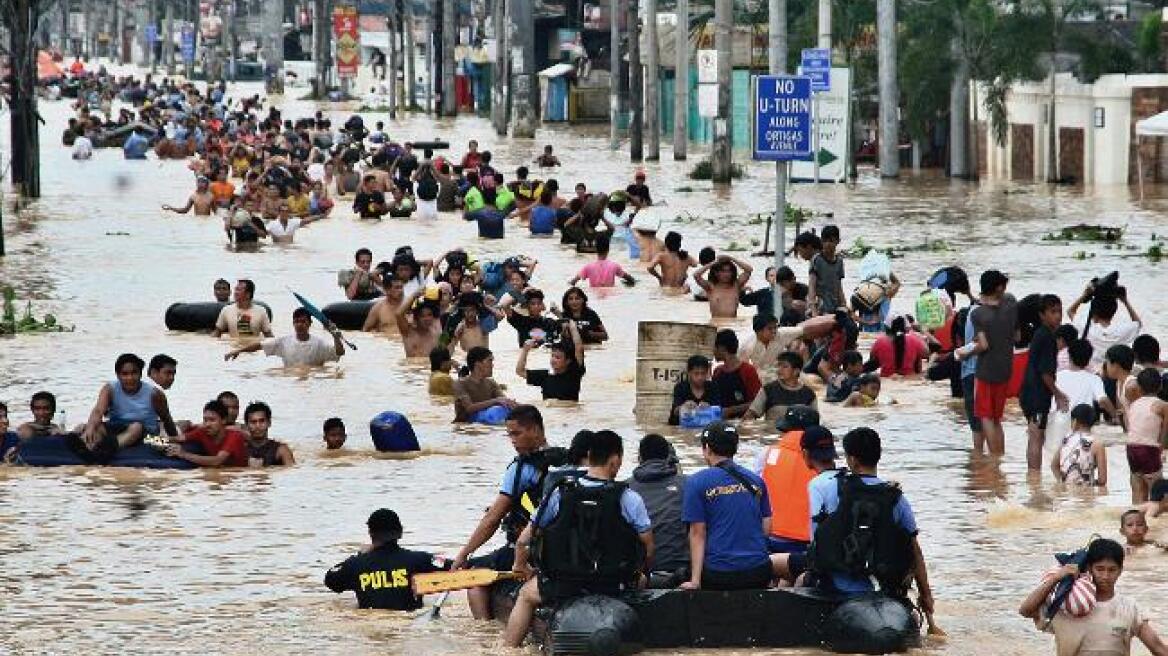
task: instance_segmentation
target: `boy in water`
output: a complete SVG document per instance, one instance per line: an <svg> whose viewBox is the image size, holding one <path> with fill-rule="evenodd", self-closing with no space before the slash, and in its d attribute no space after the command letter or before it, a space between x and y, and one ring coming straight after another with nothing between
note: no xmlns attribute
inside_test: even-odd
<svg viewBox="0 0 1168 656"><path fill-rule="evenodd" d="M326 420L323 425L323 440L328 450L337 450L342 448L347 438L345 425L341 419L337 417L333 417Z"/></svg>
<svg viewBox="0 0 1168 656"><path fill-rule="evenodd" d="M749 281L753 270L749 263L726 255L721 255L712 262L698 269L694 274L695 281L706 292L712 318L737 318L740 294Z"/></svg>
<svg viewBox="0 0 1168 656"><path fill-rule="evenodd" d="M688 275L689 269L697 265L693 257L681 248L682 238L679 233L671 231L666 234L664 242L666 250L658 254L648 266L648 273L659 281L662 288L684 288Z"/></svg>
<svg viewBox="0 0 1168 656"><path fill-rule="evenodd" d="M843 260L836 252L840 242L840 234L837 226L827 225L821 230L822 252L812 255L810 260L808 309L812 315L829 314L846 303L842 283L845 273Z"/></svg>
<svg viewBox="0 0 1168 656"><path fill-rule="evenodd" d="M877 400L881 389L881 379L878 373L874 372L869 372L860 376L857 382L857 389L850 394L846 400L842 403L842 407L873 407L877 404Z"/></svg>
<svg viewBox="0 0 1168 656"><path fill-rule="evenodd" d="M1148 545L1147 537L1148 527L1145 511L1141 509L1130 509L1122 513L1120 520L1120 533L1126 540L1125 551L1131 554L1135 549Z"/></svg>
<svg viewBox="0 0 1168 656"><path fill-rule="evenodd" d="M438 346L431 350L429 355L431 366L431 371L428 388L428 393L433 396L453 396L453 379L450 374L454 364L449 351L446 347Z"/></svg>

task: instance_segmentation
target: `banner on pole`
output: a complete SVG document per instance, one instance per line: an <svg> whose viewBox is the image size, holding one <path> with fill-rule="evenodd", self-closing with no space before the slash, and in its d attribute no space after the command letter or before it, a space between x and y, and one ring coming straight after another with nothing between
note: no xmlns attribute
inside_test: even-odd
<svg viewBox="0 0 1168 656"><path fill-rule="evenodd" d="M851 128L849 95L851 83L849 70L845 67L838 67L831 70L831 90L818 94L817 115L814 122L819 132L819 148L816 156L819 161L819 182L844 182L850 157L848 139L848 133ZM814 181L814 166L812 160L794 162L791 171L792 180L807 181Z"/></svg>
<svg viewBox="0 0 1168 656"><path fill-rule="evenodd" d="M195 31L193 26L189 25L182 26L180 43L181 49L181 55L183 60L188 63L194 62L195 56Z"/></svg>
<svg viewBox="0 0 1168 656"><path fill-rule="evenodd" d="M336 6L333 12L333 30L336 43L336 61L337 73L340 78L353 78L357 76L360 64L360 48L357 7L353 6Z"/></svg>

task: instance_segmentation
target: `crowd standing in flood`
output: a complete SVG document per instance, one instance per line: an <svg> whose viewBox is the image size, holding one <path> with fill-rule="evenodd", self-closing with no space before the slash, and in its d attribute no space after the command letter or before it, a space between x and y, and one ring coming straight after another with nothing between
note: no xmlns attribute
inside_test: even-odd
<svg viewBox="0 0 1168 656"><path fill-rule="evenodd" d="M323 232L347 196L359 221L449 221L457 211L488 240L512 230L529 230L536 250L555 239L589 258L569 281L536 280L539 260L519 254L487 262L459 244L434 259L419 258L408 244L377 265L372 248L361 248L337 278L340 297L371 303L363 329L401 340L405 356L431 361L430 393L452 397L453 421L503 424L517 452L487 513L452 561L401 548L398 516L382 508L369 517L370 548L330 571L325 581L333 591L356 590L361 607L412 609L422 603L408 588L411 575L448 568L483 567L521 575L504 641L519 644L538 605L588 592L610 594L644 585L722 590L801 584L850 594L880 589L901 597L915 584L920 609L932 620L933 596L909 496L877 477L881 437L868 427L850 430L839 440L819 420L820 401L864 408L882 403L880 378L909 375L944 382L964 401L974 450L998 457L1005 452L1004 407L1016 395L1027 419L1027 468L1048 471L1069 485L1105 485L1109 478L1102 439L1091 431L1101 421L1123 428L1133 506L1119 521L1128 550L1145 545L1148 522L1168 506L1161 464L1168 439L1168 393L1157 339L1148 334L1117 276L1096 279L1064 310L1062 298L1042 293L1017 300L1003 271L987 270L977 277L977 294L964 270L941 270L915 303L915 318L890 309L903 284L878 257L854 264L869 273L849 297L837 226L797 235L794 253L808 264L805 284L792 266L765 271L766 284L754 290L750 262L706 249L696 260L683 250L677 231L658 239L661 226L643 170L626 189L593 193L580 181L571 199L561 198L557 179L535 180L525 165L508 177L473 140L459 161L393 138L354 117L336 128L322 114L290 121L256 97L233 103L221 85L205 93L189 83L98 77L83 80L77 112L62 140L79 160L120 132L126 157L189 158L195 189L177 213L221 217L228 241L238 250L292 242L294 233L315 221ZM546 399L588 403L586 348L630 335L610 335L584 289L634 284L646 274L709 305L711 319L736 318L741 307L757 307L749 336L719 330L713 354L693 353L662 422L699 429L705 469L683 476L666 440L652 433L639 441L639 465L629 486L614 483L623 465L623 439L609 430L581 431L566 455L549 449L539 409L516 403L495 380L491 334L507 322L522 347L514 371ZM7 407L0 407L5 460L18 460L20 442L63 433L84 462L106 464L121 450L160 435L164 453L206 467L294 465L291 449L268 436L274 413L263 401L247 405L239 426L239 400L229 391L203 405L201 422L175 421L165 397L178 363L162 353L147 364L131 353L116 359L115 378L103 384L86 423L74 430L54 424L55 396L39 391L29 402L30 419L8 432ZM1061 650L1075 640L1075 653L1126 653L1133 636L1158 655L1168 651L1145 615L1113 588L1123 566L1124 548L1103 538L1091 544L1083 564L1054 573L1022 604L1021 613L1036 619L1061 576L1087 576L1095 585L1095 610L1078 618L1060 611L1052 625ZM238 280L211 333L237 341L224 358L261 350L291 366L321 366L347 351L336 326L328 325L332 340L312 333L308 310L293 313L293 333L275 338L267 312L253 303L256 284ZM604 501L604 543L591 546L620 565L600 576L570 569L575 504ZM880 576L839 547L856 530L842 520L860 497L884 506L888 520L878 525ZM739 431L720 419L763 420L780 432L751 468L737 463ZM487 590L472 590L468 596L475 618L493 615ZM344 423L331 417L322 430L329 449L345 442ZM506 545L490 554L474 556L502 527ZM562 166L549 145L534 163L542 167ZM527 367L539 348L547 348L547 369ZM861 332L877 332L866 359L859 349ZM215 300L226 303L230 282L215 281ZM559 305L545 301L554 286L566 287ZM110 95L133 107L113 115ZM673 480L672 494L651 484Z"/></svg>

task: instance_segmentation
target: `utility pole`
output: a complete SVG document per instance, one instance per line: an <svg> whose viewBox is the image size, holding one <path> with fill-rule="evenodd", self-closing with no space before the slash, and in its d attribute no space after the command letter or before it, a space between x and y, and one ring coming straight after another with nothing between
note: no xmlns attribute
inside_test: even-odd
<svg viewBox="0 0 1168 656"><path fill-rule="evenodd" d="M94 54L92 49L96 32L93 21L92 0L83 0L84 30L82 34L82 51L87 58L92 58Z"/></svg>
<svg viewBox="0 0 1168 656"><path fill-rule="evenodd" d="M627 9L627 19L629 51L629 96L631 108L630 137L630 156L632 162L641 162L643 158L643 132L644 128L643 103L644 90L643 71L640 54L640 36L638 0L628 0Z"/></svg>
<svg viewBox="0 0 1168 656"><path fill-rule="evenodd" d="M621 109L620 102L621 74L620 58L621 48L620 29L619 25L621 16L619 0L609 0L610 54L610 90L609 94L610 114L610 150L617 150L619 146L619 122Z"/></svg>
<svg viewBox="0 0 1168 656"><path fill-rule="evenodd" d="M787 37L786 0L769 0L769 24L768 47L769 73L773 75L785 74L787 69L786 59L788 46ZM788 161L776 161L776 210L773 221L774 229L774 249L776 270L783 267L786 249L785 243L786 189L789 172ZM776 308L782 308L782 289L775 284L772 288Z"/></svg>
<svg viewBox="0 0 1168 656"><path fill-rule="evenodd" d="M832 9L831 0L818 0L818 9L817 24L818 30L817 47L821 48L832 49Z"/></svg>
<svg viewBox="0 0 1168 656"><path fill-rule="evenodd" d="M952 37L951 46L952 56L956 64L950 90L950 118L949 131L950 153L949 170L950 176L956 178L969 178L968 137L970 66L967 58L963 55L961 33Z"/></svg>
<svg viewBox="0 0 1168 656"><path fill-rule="evenodd" d="M674 36L675 64L673 146L674 159L679 161L686 160L688 140L689 56L689 0L677 0L677 23Z"/></svg>
<svg viewBox="0 0 1168 656"><path fill-rule="evenodd" d="M537 119L536 104L538 95L535 88L534 35L534 24L532 10L532 3L528 0L511 0L508 13L510 24L509 34L514 40L509 44L511 49L511 90L513 99L512 112L512 136L516 138L534 138Z"/></svg>
<svg viewBox="0 0 1168 656"><path fill-rule="evenodd" d="M647 56L644 112L645 110L645 130L647 134L647 151L646 160L655 161L660 160L660 141L659 50L658 30L657 21L657 0L646 0Z"/></svg>
<svg viewBox="0 0 1168 656"><path fill-rule="evenodd" d="M506 19L506 0L492 0L492 28L495 40L495 60L492 71L492 95L491 118L496 134L500 136L505 136L507 132L507 101L506 97L507 81L507 69L508 53Z"/></svg>
<svg viewBox="0 0 1168 656"><path fill-rule="evenodd" d="M262 6L263 44L263 54L265 65L266 93L270 95L282 95L284 91L283 64L283 44L284 4L283 0L266 0Z"/></svg>
<svg viewBox="0 0 1168 656"><path fill-rule="evenodd" d="M715 183L729 183L731 179L732 153L732 44L733 0L715 0L715 47L717 51L717 72L718 92L717 115L713 124L713 137L711 158L712 168L712 178Z"/></svg>
<svg viewBox="0 0 1168 656"><path fill-rule="evenodd" d="M319 99L324 99L327 95L331 54L330 50L331 28L330 24L331 14L328 0L313 0L312 28L313 40L313 56L316 78L314 82L314 96Z"/></svg>
<svg viewBox="0 0 1168 656"><path fill-rule="evenodd" d="M404 4L403 35L405 58L405 83L407 108L410 112L417 104L415 85L416 74L415 67L414 17L413 8L413 0L406 0Z"/></svg>
<svg viewBox="0 0 1168 656"><path fill-rule="evenodd" d="M400 22L400 5L398 0L391 0L386 18L388 38L388 47L387 62L389 83L388 87L389 95L389 115L390 119L396 119L399 108L399 97L397 81L397 73L400 69L398 58L399 51L398 42L398 34Z"/></svg>
<svg viewBox="0 0 1168 656"><path fill-rule="evenodd" d="M879 166L882 177L897 177L899 173L899 133L896 34L897 29L895 0L877 0L878 79L879 93Z"/></svg>
<svg viewBox="0 0 1168 656"><path fill-rule="evenodd" d="M442 95L441 102L442 106L440 114L444 116L454 116L457 111L454 80L455 72L454 52L456 44L457 18L456 0L442 0L442 18L441 71Z"/></svg>

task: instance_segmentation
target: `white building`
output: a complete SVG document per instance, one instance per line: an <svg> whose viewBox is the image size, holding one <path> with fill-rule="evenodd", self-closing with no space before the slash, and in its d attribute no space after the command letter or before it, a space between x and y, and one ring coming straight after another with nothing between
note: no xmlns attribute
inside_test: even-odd
<svg viewBox="0 0 1168 656"><path fill-rule="evenodd" d="M1080 84L1069 72L1057 75L1056 121L1057 125L1056 152L1058 178L1086 185L1123 185L1137 182L1134 127L1136 121L1168 110L1168 75L1104 75L1092 84ZM1007 98L1008 134L1005 146L996 144L991 130L980 130L983 172L992 180L1048 180L1049 127L1050 83L1048 79L1034 83L1020 83L1012 87ZM1145 179L1150 182L1168 178L1168 153L1158 139L1147 139L1142 145L1145 157ZM985 98L985 89L979 88L975 97ZM984 108L978 108L978 115L985 117ZM1166 169L1161 172L1161 161Z"/></svg>

